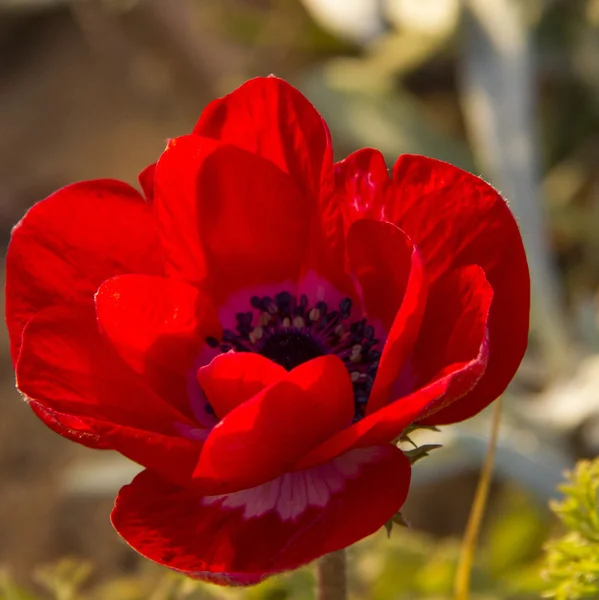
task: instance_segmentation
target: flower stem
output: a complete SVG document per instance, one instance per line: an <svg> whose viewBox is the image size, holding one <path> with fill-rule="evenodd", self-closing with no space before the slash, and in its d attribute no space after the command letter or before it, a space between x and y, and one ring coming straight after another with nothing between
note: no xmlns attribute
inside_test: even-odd
<svg viewBox="0 0 599 600"><path fill-rule="evenodd" d="M347 600L346 559L346 551L342 549L324 556L320 558L317 564L317 600Z"/></svg>
<svg viewBox="0 0 599 600"><path fill-rule="evenodd" d="M501 397L495 403L492 421L491 430L488 448L482 469L460 550L460 555L454 585L454 600L468 600L470 591L470 578L478 536L488 497L494 463L495 452L497 444L499 428L501 417Z"/></svg>

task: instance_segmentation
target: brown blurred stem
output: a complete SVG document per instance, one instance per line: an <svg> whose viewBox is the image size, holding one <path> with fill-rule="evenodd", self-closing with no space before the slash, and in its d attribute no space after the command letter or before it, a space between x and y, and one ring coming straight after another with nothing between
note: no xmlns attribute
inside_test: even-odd
<svg viewBox="0 0 599 600"><path fill-rule="evenodd" d="M347 600L346 556L346 550L340 550L324 556L317 562L317 600Z"/></svg>

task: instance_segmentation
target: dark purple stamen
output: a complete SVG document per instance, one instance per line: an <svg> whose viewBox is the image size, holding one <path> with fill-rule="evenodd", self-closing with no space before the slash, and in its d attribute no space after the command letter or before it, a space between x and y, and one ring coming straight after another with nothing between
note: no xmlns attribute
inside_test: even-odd
<svg viewBox="0 0 599 600"><path fill-rule="evenodd" d="M375 338L375 329L363 319L349 323L352 305L351 298L344 298L333 311L324 301L317 302L311 307L307 296L303 294L297 298L285 290L272 297L253 296L249 303L252 308L261 312L257 319L252 311L237 313L235 330L224 330L221 341L211 337L205 341L212 348L218 348L222 352L254 352L262 355L290 370L314 358L329 354L335 354L343 360L351 377L354 391L355 421L364 416L364 409L374 382L380 357L379 340Z"/></svg>

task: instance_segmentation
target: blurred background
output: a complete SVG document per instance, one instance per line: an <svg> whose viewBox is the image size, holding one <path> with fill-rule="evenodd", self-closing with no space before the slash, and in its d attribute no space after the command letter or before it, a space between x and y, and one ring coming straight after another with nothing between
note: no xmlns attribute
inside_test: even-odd
<svg viewBox="0 0 599 600"><path fill-rule="evenodd" d="M564 473L578 458L598 455L599 444L599 0L0 0L0 229L4 252L12 228L27 208L61 186L77 180L110 176L136 184L137 173L157 158L168 138L189 132L206 103L255 75L279 74L305 93L329 122L338 160L361 146L381 148L391 166L399 153L419 153L443 159L484 177L503 192L520 221L533 275L534 307L529 353L507 394L495 477L472 585L477 599L537 599L545 586L540 576L543 543L561 530L546 507ZM248 592L198 587L140 559L114 534L108 519L116 490L136 472L136 466L110 453L87 450L58 437L40 423L16 394L5 330L1 332L0 429L0 599L81 598L116 600L242 597L276 599L312 597L312 573L308 570L273 580ZM404 515L412 528L395 527L388 538L383 531L352 549L353 597L378 599L449 598L460 536L465 525L489 431L489 414L469 423L419 435L418 441L446 446L415 466L415 482Z"/></svg>

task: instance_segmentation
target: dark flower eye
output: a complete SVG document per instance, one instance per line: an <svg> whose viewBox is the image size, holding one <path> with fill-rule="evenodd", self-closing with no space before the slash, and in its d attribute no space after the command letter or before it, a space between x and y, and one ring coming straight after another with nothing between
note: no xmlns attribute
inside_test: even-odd
<svg viewBox="0 0 599 600"><path fill-rule="evenodd" d="M384 340L375 339L375 328L367 323L367 319L358 317L351 312L353 301L347 296L331 307L321 300L311 304L305 292L298 298L286 290L275 294L273 298L253 296L249 302L253 311L236 313L236 330L224 329L221 341L209 336L205 342L212 348L218 348L220 352L252 352L262 355L289 371L303 363L321 356L336 355L342 360L350 376L354 391L355 421L361 418L374 382Z"/></svg>

